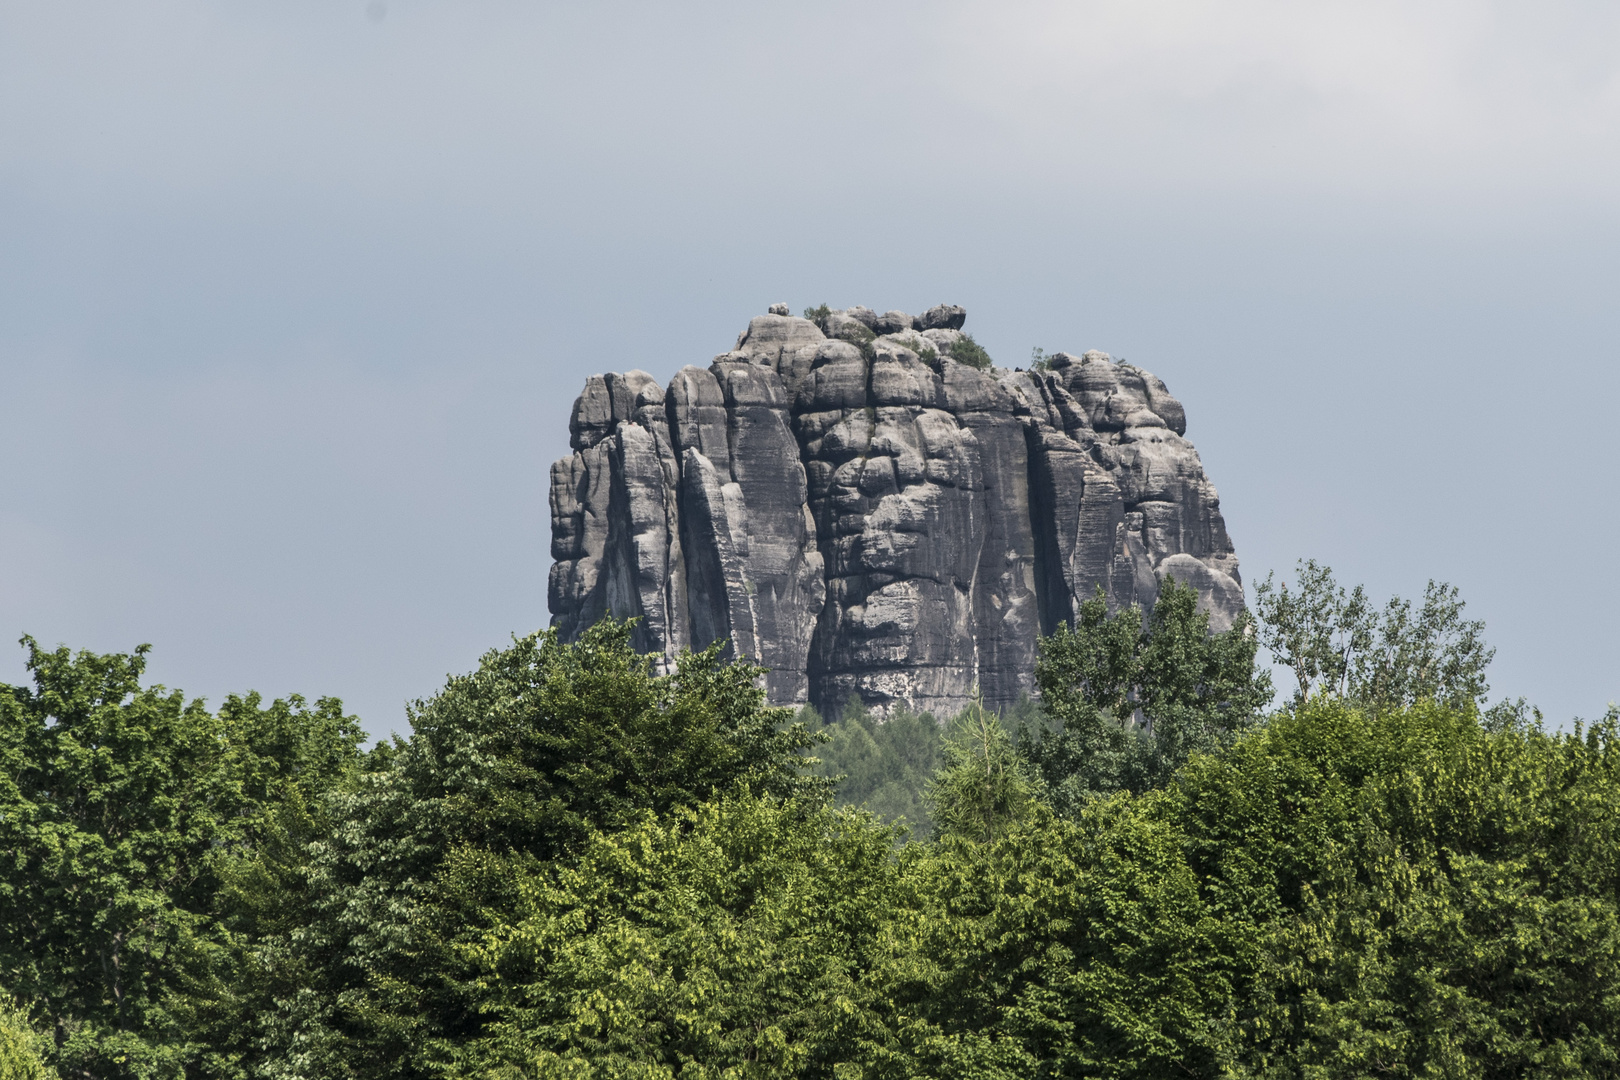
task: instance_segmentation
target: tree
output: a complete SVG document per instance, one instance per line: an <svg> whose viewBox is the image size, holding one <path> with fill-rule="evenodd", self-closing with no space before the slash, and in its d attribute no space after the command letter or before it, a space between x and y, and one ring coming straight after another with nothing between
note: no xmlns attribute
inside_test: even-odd
<svg viewBox="0 0 1620 1080"><path fill-rule="evenodd" d="M1414 617L1410 601L1395 596L1386 606L1372 642L1358 658L1351 679L1350 694L1376 708L1397 707L1431 699L1456 708L1482 707L1489 689L1484 673L1496 653L1483 642L1484 621L1462 619L1464 605L1455 586L1428 581L1422 604Z"/></svg>
<svg viewBox="0 0 1620 1080"><path fill-rule="evenodd" d="M1620 1064L1620 720L1614 711L1591 729L1559 734L1524 725L1488 731L1473 708L1452 709L1431 701L1373 712L1336 697L1318 694L1217 757L1197 758L1152 807L1184 832L1183 848L1210 907L1230 924L1232 995L1239 1004L1235 1076L1613 1076Z"/></svg>
<svg viewBox="0 0 1620 1080"><path fill-rule="evenodd" d="M916 839L925 839L932 834L932 822L924 796L925 787L941 765L943 740L940 725L931 714L897 708L885 717L876 717L852 694L837 720L821 729L828 741L816 749L816 774L837 780L837 805L861 806L889 823L905 822ZM813 710L807 705L800 717L819 727Z"/></svg>
<svg viewBox="0 0 1620 1080"><path fill-rule="evenodd" d="M1176 1076L1217 1077L1231 1055L1231 929L1200 896L1200 882L1184 856L1185 835L1173 819L1153 811L1163 792L1151 792L1143 799L1121 793L1088 801L1068 820L1039 807L986 844L945 836L917 871L922 900L912 961L879 973L904 1038L906 1068L878 1075L929 1077L1103 1077L1119 1080Z"/></svg>
<svg viewBox="0 0 1620 1080"><path fill-rule="evenodd" d="M1194 753L1216 750L1253 722L1272 697L1270 674L1254 669L1257 645L1248 613L1241 613L1229 631L1210 634L1207 613L1198 611L1196 591L1167 578L1145 627L1141 610L1133 606L1110 616L1101 590L1082 605L1074 628L1064 625L1040 643L1036 671L1042 707L1053 726L1020 734L1021 747L1046 780L1055 808L1070 816L1090 797L1123 788L1139 792L1161 784Z"/></svg>
<svg viewBox="0 0 1620 1080"><path fill-rule="evenodd" d="M1296 678L1296 703L1308 699L1313 691L1324 690L1342 695L1347 692L1350 673L1357 658L1371 647L1374 632L1372 608L1361 585L1347 593L1334 579L1330 568L1304 559L1297 566L1298 585L1292 590L1286 581L1277 587L1271 574L1256 587L1256 612L1261 642Z"/></svg>
<svg viewBox="0 0 1620 1080"><path fill-rule="evenodd" d="M1089 800L1071 820L1033 814L988 844L947 837L929 849L912 980L889 986L915 1075L1188 1076L1242 1078L1408 1076L1611 1076L1620 1066L1620 709L1588 730L1552 734L1526 723L1489 730L1473 707L1452 708L1430 701L1375 712L1332 695L1316 695L1218 753L1193 756L1168 787Z"/></svg>
<svg viewBox="0 0 1620 1080"><path fill-rule="evenodd" d="M901 880L915 857L896 857L893 832L862 812L735 791L664 818L644 815L617 832L596 834L572 863L542 874L485 851L459 851L445 870L444 888L484 895L496 890L515 897L501 919L459 945L490 1021L475 1038L444 1048L448 1076L735 1077L831 1076L895 1041L876 971L906 951Z"/></svg>
<svg viewBox="0 0 1620 1080"><path fill-rule="evenodd" d="M57 1073L45 1062L55 1048L50 1039L34 1029L26 1012L11 998L0 995L0 1080L57 1080Z"/></svg>
<svg viewBox="0 0 1620 1080"><path fill-rule="evenodd" d="M974 701L954 719L944 745L944 765L926 787L926 797L937 834L982 842L993 840L1033 812L1043 790L1038 776L1003 729L997 714L984 708L975 688Z"/></svg>
<svg viewBox="0 0 1620 1080"><path fill-rule="evenodd" d="M1334 580L1331 568L1303 559L1297 566L1298 586L1275 585L1271 574L1255 590L1261 643L1296 676L1295 707L1315 692L1333 693L1378 708L1398 707L1431 698L1457 707L1483 705L1488 688L1484 673L1495 654L1483 641L1484 622L1466 620L1456 587L1430 580L1415 616L1410 601L1394 596L1380 613L1374 609L1360 585L1348 592Z"/></svg>
<svg viewBox="0 0 1620 1080"><path fill-rule="evenodd" d="M604 619L571 644L544 630L484 655L476 672L451 678L440 693L410 709L413 732L352 790L335 796L333 833L313 846L309 874L312 920L288 937L286 953L309 982L277 1010L265 1074L284 1077L422 1076L438 1068L448 1047L483 1031L483 997L462 945L502 922L521 898L506 885L577 857L597 832L613 832L649 813L659 819L736 788L761 796L826 800L831 782L803 775L803 752L818 740L801 725L787 723L787 710L766 708L757 666L721 662L722 643L679 657L674 675L653 676L652 657L637 654L631 644L632 623ZM482 878L488 893L440 883L453 859L495 859L512 872Z"/></svg>
<svg viewBox="0 0 1620 1080"><path fill-rule="evenodd" d="M251 924L233 916L228 878L271 840L289 803L318 799L356 760L359 727L335 699L322 699L312 710L296 697L261 711L258 697L232 698L218 715L179 692L141 684L148 648L112 655L43 650L24 637L35 688L0 686L0 907L0 982L30 1002L51 1031L54 1064L68 1077L171 1077L196 1068L230 1071L227 1048L243 1015L240 973Z"/></svg>

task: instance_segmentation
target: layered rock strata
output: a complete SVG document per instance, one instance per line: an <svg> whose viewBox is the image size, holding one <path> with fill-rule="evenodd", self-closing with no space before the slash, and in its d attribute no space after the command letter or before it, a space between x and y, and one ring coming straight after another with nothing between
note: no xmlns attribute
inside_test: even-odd
<svg viewBox="0 0 1620 1080"><path fill-rule="evenodd" d="M551 467L552 567L548 596L554 624L569 639L606 614L637 618L637 646L672 661L681 650L727 638L731 651L762 663L771 702L835 708L853 693L880 710L903 706L945 715L963 707L978 687L988 705L1004 708L1032 690L1036 639L1074 616L1099 586L1112 607L1152 605L1166 576L1195 586L1215 628L1227 627L1244 604L1238 566L1213 487L1185 433L1185 410L1156 376L1097 352L1051 355L1040 370L978 369L952 357L973 358L961 307L939 306L920 316L856 308L797 319L777 304L706 368L684 367L665 388L643 371L592 376L575 405L570 427L572 454Z"/></svg>

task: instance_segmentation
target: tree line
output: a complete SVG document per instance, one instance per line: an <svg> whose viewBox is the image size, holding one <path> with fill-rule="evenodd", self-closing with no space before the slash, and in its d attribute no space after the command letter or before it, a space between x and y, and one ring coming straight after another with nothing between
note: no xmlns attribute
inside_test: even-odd
<svg viewBox="0 0 1620 1080"><path fill-rule="evenodd" d="M975 704L947 723L902 711L878 718L853 702L832 719L765 706L757 668L711 649L683 655L668 676L632 648L629 624L606 620L569 644L547 631L519 638L408 711L412 735L371 746L339 701L232 696L217 708L143 681L146 652L101 656L24 641L33 684L0 689L0 1078L704 1077L1570 1077L1620 1074L1620 714L1553 731L1523 701L1486 706L1484 632L1447 585L1379 609L1311 562L1289 584L1263 583L1252 614L1213 635L1192 591L1170 583L1151 611L1110 611L1099 596L1039 648L1036 698L1001 716ZM1298 690L1278 707L1260 647L1294 675Z"/></svg>

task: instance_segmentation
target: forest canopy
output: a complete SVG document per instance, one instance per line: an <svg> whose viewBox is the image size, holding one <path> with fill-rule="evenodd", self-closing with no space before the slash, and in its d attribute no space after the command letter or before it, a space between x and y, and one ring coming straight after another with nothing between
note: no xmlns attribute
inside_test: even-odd
<svg viewBox="0 0 1620 1080"><path fill-rule="evenodd" d="M230 697L217 708L144 680L146 650L103 656L25 642L32 685L0 687L0 1076L83 1078L658 1077L1570 1077L1620 1074L1620 714L1551 731L1522 701L1485 708L1487 646L1448 585L1378 610L1312 563L1293 586L1263 585L1253 616L1212 634L1191 590L1170 584L1150 612L1092 602L1041 647L1035 696L1002 716L975 704L951 719L840 702L835 716L766 707L757 668L709 647L662 675L631 647L631 625L607 619L570 644L548 631L515 640L410 709L411 736L364 749L361 725L334 699ZM1296 674L1299 690L1277 709L1259 646Z"/></svg>

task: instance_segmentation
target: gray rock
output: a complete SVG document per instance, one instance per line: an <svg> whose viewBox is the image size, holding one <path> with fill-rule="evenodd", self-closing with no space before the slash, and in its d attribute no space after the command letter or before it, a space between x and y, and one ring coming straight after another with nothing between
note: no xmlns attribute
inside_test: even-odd
<svg viewBox="0 0 1620 1080"><path fill-rule="evenodd" d="M789 306L785 303L774 303L768 309L768 313L773 315L786 316L790 314Z"/></svg>
<svg viewBox="0 0 1620 1080"><path fill-rule="evenodd" d="M756 363L775 371L790 385L795 385L809 371L816 347L827 340L820 328L811 320L779 314L755 317L739 338L733 354L725 354Z"/></svg>
<svg viewBox="0 0 1620 1080"><path fill-rule="evenodd" d="M773 700L792 702L806 700L805 664L824 591L821 556L813 523L805 510L807 502L806 480L791 422L789 394L778 374L754 364L716 362L712 368L724 396L731 453L730 478L735 486L738 508L729 509L734 546L742 557L755 634L751 648L739 639L733 645L768 668L767 687Z"/></svg>
<svg viewBox="0 0 1620 1080"><path fill-rule="evenodd" d="M913 329L913 318L909 314L895 310L891 310L876 318L871 328L879 335L896 333Z"/></svg>
<svg viewBox="0 0 1620 1080"><path fill-rule="evenodd" d="M960 330L965 323L966 315L965 309L959 306L941 304L931 308L914 320L914 328L921 331L936 330Z"/></svg>
<svg viewBox="0 0 1620 1080"><path fill-rule="evenodd" d="M829 314L821 325L827 337L846 341L858 345L870 342L875 334L867 323L846 312L836 311Z"/></svg>
<svg viewBox="0 0 1620 1080"><path fill-rule="evenodd" d="M940 356L948 356L952 354L953 347L964 338L964 334L959 330L945 329L928 329L921 332L921 336Z"/></svg>
<svg viewBox="0 0 1620 1080"><path fill-rule="evenodd" d="M854 307L814 323L778 312L759 317L709 368L686 367L662 390L644 371L590 377L569 422L573 454L551 468L552 568L548 592L554 625L569 639L606 613L638 617L637 644L672 663L680 650L727 638L733 653L761 661L770 700L836 709L852 692L879 710L902 705L943 715L962 708L978 687L991 705L1004 708L1032 690L1036 639L1075 617L1079 604L1100 588L1112 607L1152 604L1166 578L1192 585L1216 630L1229 626L1244 604L1238 566L1214 490L1185 434L1185 412L1159 378L1099 353L1053 353L1043 372L977 371L949 359L966 313L941 305L917 318Z"/></svg>
<svg viewBox="0 0 1620 1080"><path fill-rule="evenodd" d="M612 404L604 376L594 375L587 379L585 388L574 404L570 421L570 445L576 452L596 446L612 430L614 423Z"/></svg>
<svg viewBox="0 0 1620 1080"><path fill-rule="evenodd" d="M844 310L843 314L857 321L875 334L880 317L877 313L863 306L855 306Z"/></svg>

